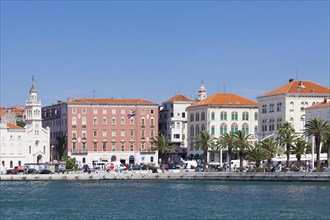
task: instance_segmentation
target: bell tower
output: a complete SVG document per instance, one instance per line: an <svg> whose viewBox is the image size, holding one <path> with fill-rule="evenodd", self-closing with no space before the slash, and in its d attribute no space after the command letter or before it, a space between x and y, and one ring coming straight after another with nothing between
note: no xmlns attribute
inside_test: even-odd
<svg viewBox="0 0 330 220"><path fill-rule="evenodd" d="M207 96L207 92L203 84L203 80L202 83L202 84L198 91L198 96L197 100L200 101L206 98Z"/></svg>
<svg viewBox="0 0 330 220"><path fill-rule="evenodd" d="M41 101L37 99L37 90L35 86L34 80L34 76L32 76L32 83L31 87L29 91L29 98L26 104L25 109L26 107L25 116L25 120L26 126L30 126L32 125L36 127L37 129L40 128L41 128L42 119L41 114Z"/></svg>

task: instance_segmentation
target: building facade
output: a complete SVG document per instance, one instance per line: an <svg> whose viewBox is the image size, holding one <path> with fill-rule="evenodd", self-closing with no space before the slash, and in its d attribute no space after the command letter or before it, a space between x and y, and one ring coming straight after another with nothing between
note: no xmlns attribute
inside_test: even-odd
<svg viewBox="0 0 330 220"><path fill-rule="evenodd" d="M330 123L330 103L326 97L324 100L324 101L311 106L305 109L306 111L306 123L311 120L315 118L319 118Z"/></svg>
<svg viewBox="0 0 330 220"><path fill-rule="evenodd" d="M50 149L49 140L50 128L42 128L41 109L41 101L37 97L37 91L34 84L34 80L33 78L31 88L29 92L29 100L27 101L25 109L26 109L24 117L25 117L26 124L24 128L11 123L1 123L0 131L1 133L1 155L0 157L2 169L5 168L7 169L12 168L15 166L22 166L26 163L44 163L50 161L50 155L49 153Z"/></svg>
<svg viewBox="0 0 330 220"><path fill-rule="evenodd" d="M171 160L176 162L180 162L180 159L186 157L187 141L187 115L186 108L195 102L195 101L181 94L179 94L162 103L161 109L159 112L159 134L165 134L171 144L177 148L171 153Z"/></svg>
<svg viewBox="0 0 330 220"><path fill-rule="evenodd" d="M258 135L260 140L261 139L268 136L274 134L277 136L279 129L284 122L290 122L294 127L296 132L302 134L304 129L306 118L306 113L305 109L322 101L329 96L330 90L328 87L319 85L319 84L309 81L294 80L290 79L288 84L286 84L267 93L257 98L258 102L259 120L258 125L260 129Z"/></svg>
<svg viewBox="0 0 330 220"><path fill-rule="evenodd" d="M255 141L257 139L258 125L258 112L257 103L234 94L215 94L205 99L195 103L187 108L188 120L188 155L203 154L203 150L193 145L193 142L200 132L205 130L208 131L213 138L218 138L222 135L229 132L234 132L241 130L247 135L251 134L251 141ZM222 152L216 153L209 150L208 159L209 162L222 162L224 158Z"/></svg>
<svg viewBox="0 0 330 220"><path fill-rule="evenodd" d="M158 152L152 151L152 141L158 133L158 104L142 99L119 99L77 98L68 101L45 107L42 110L44 121L44 125L51 127L52 131L51 138L51 144L53 146L53 155L54 159L60 159L60 156L66 155L76 158L77 163L81 165L85 164L94 165L98 162L102 162L119 161L125 164L148 163L158 163ZM59 155L59 150L62 144L60 140L64 140L65 143L63 155Z"/></svg>

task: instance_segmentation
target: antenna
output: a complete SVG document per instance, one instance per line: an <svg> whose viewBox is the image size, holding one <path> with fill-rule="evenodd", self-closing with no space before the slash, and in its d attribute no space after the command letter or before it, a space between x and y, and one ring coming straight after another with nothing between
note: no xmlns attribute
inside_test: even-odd
<svg viewBox="0 0 330 220"><path fill-rule="evenodd" d="M296 67L296 80L298 80L298 67Z"/></svg>
<svg viewBox="0 0 330 220"><path fill-rule="evenodd" d="M91 92L93 93L93 98L95 98L95 94L96 92L94 88L93 89Z"/></svg>
<svg viewBox="0 0 330 220"><path fill-rule="evenodd" d="M224 82L224 94L226 94L226 84Z"/></svg>

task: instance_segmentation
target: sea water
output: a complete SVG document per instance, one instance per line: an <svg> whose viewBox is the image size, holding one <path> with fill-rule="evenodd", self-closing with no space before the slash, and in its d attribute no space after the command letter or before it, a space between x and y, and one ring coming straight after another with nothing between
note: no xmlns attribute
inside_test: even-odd
<svg viewBox="0 0 330 220"><path fill-rule="evenodd" d="M249 182L221 181L136 181L102 180L100 181L42 181L0 182L1 192L0 215L1 219L227 219L330 219L330 184L317 182L261 182L253 181Z"/></svg>

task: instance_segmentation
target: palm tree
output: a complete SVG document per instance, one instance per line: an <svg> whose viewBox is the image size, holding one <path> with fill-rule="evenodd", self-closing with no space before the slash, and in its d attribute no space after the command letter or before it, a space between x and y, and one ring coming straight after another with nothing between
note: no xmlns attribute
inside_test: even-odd
<svg viewBox="0 0 330 220"><path fill-rule="evenodd" d="M251 135L244 135L246 134L242 131L240 130L235 133L236 139L237 140L236 143L235 148L239 151L240 165L240 169L242 172L243 168L243 157L244 151L249 149L252 148L252 144L248 140Z"/></svg>
<svg viewBox="0 0 330 220"><path fill-rule="evenodd" d="M232 150L235 145L237 139L233 132L229 132L221 136L218 141L218 144L222 146L222 148L228 148L228 155L229 171L231 171L231 162Z"/></svg>
<svg viewBox="0 0 330 220"><path fill-rule="evenodd" d="M260 144L256 143L255 145L256 146L249 149L246 154L246 159L254 161L257 169L259 168L261 161L265 160L267 158L268 154L265 150L266 149L262 148Z"/></svg>
<svg viewBox="0 0 330 220"><path fill-rule="evenodd" d="M308 136L314 136L315 138L315 144L317 157L316 162L316 167L319 168L320 164L320 146L322 138L326 133L327 127L327 122L319 118L314 118L306 123L305 128L305 134Z"/></svg>
<svg viewBox="0 0 330 220"><path fill-rule="evenodd" d="M208 149L213 145L213 140L211 136L208 132L209 131L201 131L198 135L196 141L196 143L198 147L203 149L204 153L204 161L203 168L204 172L206 172L207 158Z"/></svg>
<svg viewBox="0 0 330 220"><path fill-rule="evenodd" d="M165 170L165 163L167 152L174 149L176 147L171 146L168 141L166 136L163 134L160 135L155 137L155 138L152 142L152 148L151 148L153 151L157 149L160 154L162 163L162 172L166 171Z"/></svg>
<svg viewBox="0 0 330 220"><path fill-rule="evenodd" d="M266 160L267 158L267 168L268 172L270 170L270 166L272 161L272 158L278 154L279 150L279 146L277 141L272 138L268 138L261 142L261 146L267 155Z"/></svg>
<svg viewBox="0 0 330 220"><path fill-rule="evenodd" d="M67 135L56 136L57 144L56 149L59 156L60 161L63 158L65 150L67 146Z"/></svg>
<svg viewBox="0 0 330 220"><path fill-rule="evenodd" d="M289 122L285 122L281 127L279 130L279 137L281 141L286 146L287 164L286 164L289 169L290 166L290 155L291 151L290 150L293 143L296 138L295 130L293 126Z"/></svg>
<svg viewBox="0 0 330 220"><path fill-rule="evenodd" d="M323 145L321 146L325 147L325 148L327 152L327 164L329 168L330 166L330 125L328 122L328 124L325 131L323 138L323 143L322 141Z"/></svg>
<svg viewBox="0 0 330 220"><path fill-rule="evenodd" d="M295 143L292 147L292 153L295 154L296 154L297 161L297 165L299 169L301 165L301 156L303 153L304 155L308 146L308 142L307 142L304 140L300 138L299 138L297 139L296 139L294 143Z"/></svg>

